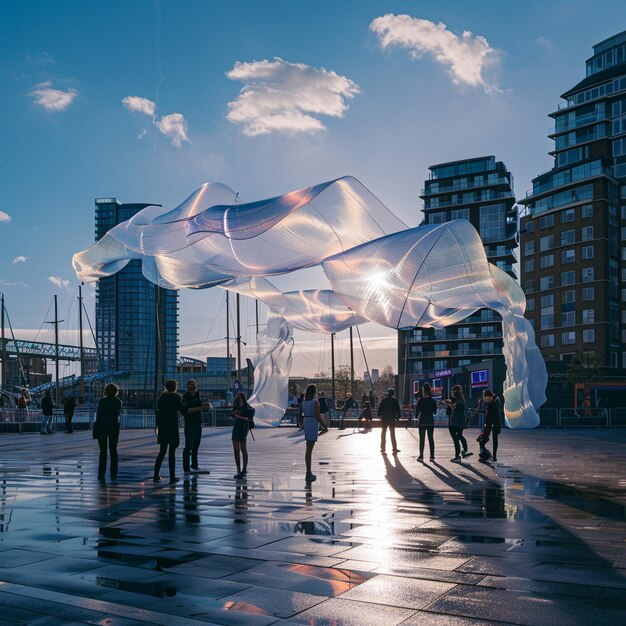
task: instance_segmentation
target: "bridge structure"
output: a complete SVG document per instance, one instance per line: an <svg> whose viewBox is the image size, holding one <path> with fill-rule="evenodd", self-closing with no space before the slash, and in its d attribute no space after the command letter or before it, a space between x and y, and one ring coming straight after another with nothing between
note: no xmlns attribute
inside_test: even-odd
<svg viewBox="0 0 626 626"><path fill-rule="evenodd" d="M12 355L21 356L36 357L57 359L57 345L53 343L15 339L5 339L4 344L4 350L8 356ZM66 361L81 361L81 347L72 345L62 344L58 344L58 359ZM85 360L98 360L98 352L96 348L90 347L82 347L82 358ZM3 347L0 339L0 349Z"/></svg>

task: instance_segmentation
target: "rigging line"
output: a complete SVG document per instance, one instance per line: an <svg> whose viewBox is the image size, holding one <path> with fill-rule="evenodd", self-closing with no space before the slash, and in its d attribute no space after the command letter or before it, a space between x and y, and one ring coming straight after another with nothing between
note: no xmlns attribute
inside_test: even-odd
<svg viewBox="0 0 626 626"><path fill-rule="evenodd" d="M45 314L41 325L37 332L35 337L34 339L35 343L38 340L39 334L41 330L46 322L47 321L45 321L49 313L52 306L52 302L51 300L48 309Z"/></svg>
<svg viewBox="0 0 626 626"><path fill-rule="evenodd" d="M83 300L82 304L83 310L85 314L92 337L94 341L95 346L101 371L104 371L104 364L102 354L95 334L85 305Z"/></svg>
<svg viewBox="0 0 626 626"><path fill-rule="evenodd" d="M27 379L25 369L14 332L10 319L8 311L5 306L5 313L11 334L16 350L17 357L19 369L22 376L22 380L25 386L29 386L29 382Z"/></svg>
<svg viewBox="0 0 626 626"><path fill-rule="evenodd" d="M374 390L371 373L369 367L366 355L365 354L364 348L358 325L355 325L355 326L361 347L361 348L363 355L367 373L368 371L368 376L370 384L371 390L374 391Z"/></svg>
<svg viewBox="0 0 626 626"><path fill-rule="evenodd" d="M77 294L78 290L78 285L77 285L68 300L67 306L64 312L62 313L63 321L67 321L65 333L65 337L68 344L72 344L71 337L68 340L68 333L71 329L72 314L74 298Z"/></svg>

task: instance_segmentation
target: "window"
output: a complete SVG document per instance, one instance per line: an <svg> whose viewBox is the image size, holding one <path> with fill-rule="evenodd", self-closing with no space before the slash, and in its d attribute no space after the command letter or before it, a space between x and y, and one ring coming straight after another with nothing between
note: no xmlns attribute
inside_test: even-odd
<svg viewBox="0 0 626 626"><path fill-rule="evenodd" d="M535 309L535 299L533 298L528 298L527 301L527 311L534 311ZM626 314L626 311L624 311L624 314Z"/></svg>
<svg viewBox="0 0 626 626"><path fill-rule="evenodd" d="M549 289L554 287L554 276L550 275L545 277L540 278L540 290L544 290Z"/></svg>
<svg viewBox="0 0 626 626"><path fill-rule="evenodd" d="M581 240L584 241L588 241L593 239L594 237L594 230L593 226L590 226L586 227L582 227L581 230Z"/></svg>
<svg viewBox="0 0 626 626"><path fill-rule="evenodd" d="M480 206L479 211L479 232L483 242L498 241L506 239L506 205L502 203L492 205Z"/></svg>
<svg viewBox="0 0 626 626"><path fill-rule="evenodd" d="M563 231L560 237L560 241L561 245L569 245L575 243L575 230L571 230Z"/></svg>
<svg viewBox="0 0 626 626"><path fill-rule="evenodd" d="M564 210L561 214L561 223L565 223L574 221L575 219L575 209L566 209L568 210Z"/></svg>
<svg viewBox="0 0 626 626"><path fill-rule="evenodd" d="M529 220L525 223L524 227L525 231L531 233L529 232L534 232L535 228L535 225L533 220Z"/></svg>
<svg viewBox="0 0 626 626"><path fill-rule="evenodd" d="M526 242L524 246L524 251L525 255L529 255L534 253L535 251L535 244L534 239L530 241Z"/></svg>
<svg viewBox="0 0 626 626"><path fill-rule="evenodd" d="M541 347L544 348L554 347L555 345L555 338L554 334L548 334L542 336L540 342Z"/></svg>
<svg viewBox="0 0 626 626"><path fill-rule="evenodd" d="M561 252L561 264L565 264L569 263L574 262L576 257L575 250L576 249L568 249Z"/></svg>
<svg viewBox="0 0 626 626"><path fill-rule="evenodd" d="M574 303L576 299L576 294L575 290L566 290L568 291L563 291L561 294L561 302L562 304L569 303Z"/></svg>
<svg viewBox="0 0 626 626"><path fill-rule="evenodd" d="M524 282L524 289L525 293L529 294L534 292L535 288L535 283L534 279L529 279Z"/></svg>
<svg viewBox="0 0 626 626"><path fill-rule="evenodd" d="M447 212L443 211L441 212L437 212L431 213L428 217L428 223L431 224L441 224L445 222L446 222L446 213Z"/></svg>
<svg viewBox="0 0 626 626"><path fill-rule="evenodd" d="M545 236L540 238L540 251L544 251L548 250L554 246L554 236L552 235L548 235L550 236Z"/></svg>
<svg viewBox="0 0 626 626"><path fill-rule="evenodd" d="M582 268L581 273L581 278L582 282L593 282L595 279L595 271L593 267L588 267L586 268Z"/></svg>
<svg viewBox="0 0 626 626"><path fill-rule="evenodd" d="M588 260L594 258L594 247L593 245L589 245L587 246L583 246L582 249L582 259L584 260Z"/></svg>
<svg viewBox="0 0 626 626"><path fill-rule="evenodd" d="M591 204L586 204L581 206L581 218L589 218L593 217L593 205Z"/></svg>
<svg viewBox="0 0 626 626"><path fill-rule="evenodd" d="M571 345L576 343L576 331L569 331L565 332L561 332L561 344L564 345Z"/></svg>
<svg viewBox="0 0 626 626"><path fill-rule="evenodd" d="M551 214L550 215L542 216L540 219L540 229L544 229L553 227L554 225L554 216L555 215Z"/></svg>
<svg viewBox="0 0 626 626"><path fill-rule="evenodd" d="M582 323L585 324L590 324L595 323L595 309L583 309L582 314Z"/></svg>
<svg viewBox="0 0 626 626"><path fill-rule="evenodd" d="M482 352L485 354L493 354L495 351L495 344L492 340L487 342L482 342Z"/></svg>
<svg viewBox="0 0 626 626"><path fill-rule="evenodd" d="M565 327L566 326L576 326L576 316L575 311L568 311L566 312L562 312L562 320L561 325Z"/></svg>
<svg viewBox="0 0 626 626"><path fill-rule="evenodd" d="M571 285L575 283L575 273L572 269L572 271L568 271L564 272L561 273L561 285L564 286Z"/></svg>
<svg viewBox="0 0 626 626"><path fill-rule="evenodd" d="M554 255L552 254L548 254L550 255L545 255L540 258L540 267L543 269L551 267L555 266L554 265Z"/></svg>
<svg viewBox="0 0 626 626"><path fill-rule="evenodd" d="M582 289L582 301L594 301L595 299L595 288L593 287L587 287Z"/></svg>
<svg viewBox="0 0 626 626"><path fill-rule="evenodd" d="M524 270L526 273L533 272L534 270L534 259L531 259L524 262Z"/></svg>
<svg viewBox="0 0 626 626"><path fill-rule="evenodd" d="M456 209L451 211L452 220L461 219L470 220L470 209L468 208L465 208L461 209Z"/></svg>
<svg viewBox="0 0 626 626"><path fill-rule="evenodd" d="M548 315L544 316L541 316L540 323L540 329L542 330L553 329L554 327L554 315Z"/></svg>
<svg viewBox="0 0 626 626"><path fill-rule="evenodd" d="M541 296L541 306L542 308L552 306L554 305L554 294L546 294L548 295Z"/></svg>
<svg viewBox="0 0 626 626"><path fill-rule="evenodd" d="M591 343L595 342L595 329L583 329L582 333L582 337L583 343Z"/></svg>

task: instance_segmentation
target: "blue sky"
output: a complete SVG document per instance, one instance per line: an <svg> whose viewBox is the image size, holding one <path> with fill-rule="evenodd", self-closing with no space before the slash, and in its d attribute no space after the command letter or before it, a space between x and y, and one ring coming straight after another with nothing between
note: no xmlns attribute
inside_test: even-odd
<svg viewBox="0 0 626 626"><path fill-rule="evenodd" d="M556 108L561 93L582 79L593 44L626 28L626 4L617 1L485 2L280 1L240 2L147 1L120 2L4 0L0 6L0 134L0 282L14 326L30 337L39 329L55 292L62 312L66 310L78 284L71 266L71 254L93 244L94 198L115 196L124 202L152 202L174 207L205 181L223 181L249 202L348 174L355 175L410 226L420 222L418 194L430 164L493 153L514 173L517 197L524 196L532 177L550 167L547 114ZM224 296L221 289L181 294L181 344L209 341L199 353L184 349L182 353L220 355L221 322L211 325ZM327 340L303 334L294 372L328 369ZM370 367L395 363L393 333L367 327ZM248 304L244 316L251 345L252 309ZM340 362L345 362L345 339L340 338ZM88 308L93 309L92 289L86 289ZM294 103L294 86L306 103Z"/></svg>

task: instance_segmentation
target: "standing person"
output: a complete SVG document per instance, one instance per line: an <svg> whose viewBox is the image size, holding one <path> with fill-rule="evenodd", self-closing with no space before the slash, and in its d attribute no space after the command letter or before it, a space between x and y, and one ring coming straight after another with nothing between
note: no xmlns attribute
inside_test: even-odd
<svg viewBox="0 0 626 626"><path fill-rule="evenodd" d="M93 429L93 438L98 440L99 451L98 481L104 481L107 463L107 447L111 458L110 475L112 480L117 480L118 470L118 461L117 446L119 438L120 426L119 419L122 403L117 396L119 389L116 384L110 383L105 386L104 397L100 399L97 409L96 419Z"/></svg>
<svg viewBox="0 0 626 626"><path fill-rule="evenodd" d="M370 408L373 410L377 409L376 408L376 399L373 389L369 391L368 399L370 403Z"/></svg>
<svg viewBox="0 0 626 626"><path fill-rule="evenodd" d="M316 477L311 470L312 452L318 437L319 425L321 423L320 404L316 396L318 387L314 384L308 384L302 404L303 425L306 447L305 457L306 471L305 482L308 483L315 481Z"/></svg>
<svg viewBox="0 0 626 626"><path fill-rule="evenodd" d="M429 383L424 383L422 387L421 397L417 399L415 413L419 429L419 454L418 461L423 462L424 458L423 456L424 452L426 434L428 436L430 452L430 461L434 463L435 459L434 426L434 415L437 411L437 403L432 397L432 390Z"/></svg>
<svg viewBox="0 0 626 626"><path fill-rule="evenodd" d="M324 391L320 391L318 400L320 405L320 415L322 420L320 428L320 432L324 433L328 432L328 428L330 425L330 407L327 399L325 395Z"/></svg>
<svg viewBox="0 0 626 626"><path fill-rule="evenodd" d="M75 400L73 396L69 396L64 403L64 412L66 423L66 433L73 433L72 420L74 415L76 404Z"/></svg>
<svg viewBox="0 0 626 626"><path fill-rule="evenodd" d="M452 388L452 398L444 403L450 408L449 423L449 431L453 441L455 449L455 457L450 461L455 462L461 462L461 456L464 458L473 454L468 449L467 441L463 435L463 431L466 424L465 412L466 408L466 402L460 385L454 385ZM461 454L461 445L463 449Z"/></svg>
<svg viewBox="0 0 626 626"><path fill-rule="evenodd" d="M46 390L44 397L41 403L42 416L41 423L41 434L52 434L53 410L53 404L50 393L50 390Z"/></svg>
<svg viewBox="0 0 626 626"><path fill-rule="evenodd" d="M389 388L387 396L380 402L377 414L381 419L382 428L381 431L381 453L385 454L386 446L386 437L387 429L389 429L392 446L392 450L395 455L400 451L397 447L395 432L395 420L401 418L401 408L399 402L394 396L395 392L393 388Z"/></svg>
<svg viewBox="0 0 626 626"><path fill-rule="evenodd" d="M175 469L176 465L176 449L180 443L178 423L178 412L184 413L185 409L183 405L181 396L177 391L177 382L171 379L166 381L164 390L160 395L157 406L158 414L157 423L158 435L157 440L160 446L159 452L155 463L153 481L161 482L160 469L164 458L169 446L169 479L170 485L178 482Z"/></svg>
<svg viewBox="0 0 626 626"><path fill-rule="evenodd" d="M28 406L31 402L31 399L27 389L22 389L21 393L16 402L18 410L18 415L19 421L23 422L27 421L28 411Z"/></svg>
<svg viewBox="0 0 626 626"><path fill-rule="evenodd" d="M198 460L198 452L202 435L202 419L201 415L203 408L207 408L207 405L203 405L200 395L197 389L197 384L195 380L191 379L186 384L187 389L182 398L184 422L185 445L183 451L183 469L184 473L188 473L192 470L199 471Z"/></svg>
<svg viewBox="0 0 626 626"><path fill-rule="evenodd" d="M481 449L480 462L487 462L490 456L494 462L497 462L498 436L501 431L501 406L499 398L491 391L487 389L483 393L483 398L486 404L486 410L484 426L480 437ZM493 438L493 456L486 448L486 444L489 440L490 434Z"/></svg>
<svg viewBox="0 0 626 626"><path fill-rule="evenodd" d="M254 416L254 410L248 403L244 393L240 391L235 398L234 403L234 410L230 416L235 420L232 432L232 440L237 472L232 478L240 480L246 477L247 473L248 458L247 443L247 437L249 430L250 419Z"/></svg>
<svg viewBox="0 0 626 626"><path fill-rule="evenodd" d="M344 424L347 414L349 410L357 409L359 404L355 401L350 392L346 393L346 399L342 408L342 410L339 429L342 430L346 428Z"/></svg>
<svg viewBox="0 0 626 626"><path fill-rule="evenodd" d="M369 401L365 401L364 406L359 416L359 422L364 424L366 429L371 429L371 425L373 417L371 406Z"/></svg>

